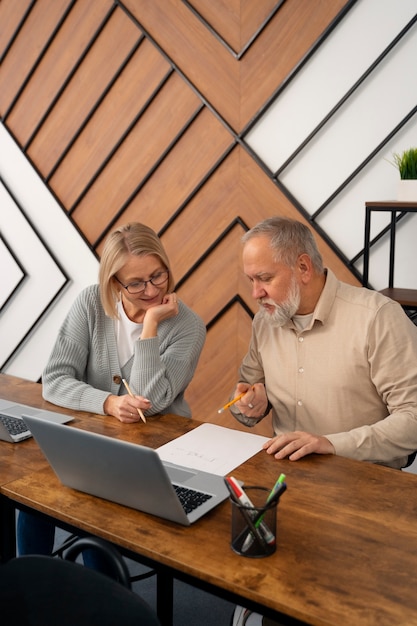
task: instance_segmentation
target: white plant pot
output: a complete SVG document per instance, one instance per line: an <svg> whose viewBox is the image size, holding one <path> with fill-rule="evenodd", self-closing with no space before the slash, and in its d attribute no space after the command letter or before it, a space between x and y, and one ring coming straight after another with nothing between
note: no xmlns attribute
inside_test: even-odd
<svg viewBox="0 0 417 626"><path fill-rule="evenodd" d="M403 179L399 181L397 193L397 200L404 202L417 202L417 180L411 179Z"/></svg>

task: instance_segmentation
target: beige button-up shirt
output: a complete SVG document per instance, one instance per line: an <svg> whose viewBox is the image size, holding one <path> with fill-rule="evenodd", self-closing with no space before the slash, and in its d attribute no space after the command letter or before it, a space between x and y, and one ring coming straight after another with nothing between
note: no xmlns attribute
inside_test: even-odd
<svg viewBox="0 0 417 626"><path fill-rule="evenodd" d="M334 445L336 454L355 459L376 462L398 468L405 465L408 455L417 449L417 327L411 322L397 303L374 291L339 282L331 271L327 270L326 283L315 309L311 322L304 331L298 331L292 320L282 327L275 327L255 314L249 350L240 367L239 380L251 383L264 382L272 410L272 421L275 434L298 430L326 436Z"/></svg>

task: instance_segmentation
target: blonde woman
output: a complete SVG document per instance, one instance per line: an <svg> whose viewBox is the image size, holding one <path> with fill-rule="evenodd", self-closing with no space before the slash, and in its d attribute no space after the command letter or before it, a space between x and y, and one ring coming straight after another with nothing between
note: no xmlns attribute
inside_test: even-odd
<svg viewBox="0 0 417 626"><path fill-rule="evenodd" d="M168 257L157 234L151 228L139 223L132 223L118 228L107 237L100 262L99 283L85 288L73 304L60 330L42 379L44 398L54 404L77 410L112 416L125 423L141 420L140 413L147 415L170 413L190 417L191 411L184 397L184 393L194 374L205 339L206 329L201 318L180 301L174 291L174 280ZM18 523L18 546L20 554L36 553L47 554L52 553L55 527L26 513L20 513ZM132 394L128 393L123 381L127 381ZM98 569L102 568L91 560L90 565Z"/></svg>
<svg viewBox="0 0 417 626"><path fill-rule="evenodd" d="M179 301L174 291L174 280L168 258L158 237L152 229L140 223L134 223L118 228L108 237L101 258L98 284L87 287L76 300L59 332L58 337L43 375L43 394L45 399L55 404L75 409L113 416L123 422L139 421L138 408L146 415L170 413L191 417L190 409L184 397L184 393L194 374L205 339L205 327L201 319L183 303ZM122 382L123 378L127 380L135 396L129 396Z"/></svg>

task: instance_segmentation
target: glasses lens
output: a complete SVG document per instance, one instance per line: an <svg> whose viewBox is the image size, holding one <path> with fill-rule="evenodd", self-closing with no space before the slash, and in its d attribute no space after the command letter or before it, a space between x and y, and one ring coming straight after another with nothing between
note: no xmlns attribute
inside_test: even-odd
<svg viewBox="0 0 417 626"><path fill-rule="evenodd" d="M127 291L131 294L137 294L142 292L145 290L146 284L145 282L136 282L130 284L126 286Z"/></svg>
<svg viewBox="0 0 417 626"><path fill-rule="evenodd" d="M157 286L161 285L167 281L168 277L168 271L164 271L157 274L153 277L152 277L150 281L153 285Z"/></svg>

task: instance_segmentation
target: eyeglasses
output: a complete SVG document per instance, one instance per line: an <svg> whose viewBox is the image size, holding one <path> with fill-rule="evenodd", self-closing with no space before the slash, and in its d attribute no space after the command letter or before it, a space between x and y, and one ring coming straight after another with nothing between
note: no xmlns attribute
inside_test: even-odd
<svg viewBox="0 0 417 626"><path fill-rule="evenodd" d="M118 279L115 274L114 277L120 285L128 291L131 295L138 294L144 292L148 283L152 284L153 286L158 287L162 286L168 280L169 272L168 270L164 270L154 275L153 277L146 281L138 281L130 283L125 285Z"/></svg>

